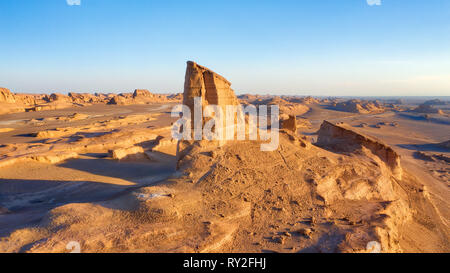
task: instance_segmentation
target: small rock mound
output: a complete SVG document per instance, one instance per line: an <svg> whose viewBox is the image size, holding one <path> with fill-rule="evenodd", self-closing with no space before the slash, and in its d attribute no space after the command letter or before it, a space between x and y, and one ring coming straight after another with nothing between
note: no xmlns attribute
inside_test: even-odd
<svg viewBox="0 0 450 273"><path fill-rule="evenodd" d="M289 130L295 133L297 130L297 123L296 116L292 115L289 115L289 117L281 122L281 128L284 129Z"/></svg>
<svg viewBox="0 0 450 273"><path fill-rule="evenodd" d="M138 146L131 146L133 147L124 148L120 148L113 150L112 150L109 152L111 157L114 159L121 160L127 158L135 158L142 157L144 154L144 150L142 147Z"/></svg>

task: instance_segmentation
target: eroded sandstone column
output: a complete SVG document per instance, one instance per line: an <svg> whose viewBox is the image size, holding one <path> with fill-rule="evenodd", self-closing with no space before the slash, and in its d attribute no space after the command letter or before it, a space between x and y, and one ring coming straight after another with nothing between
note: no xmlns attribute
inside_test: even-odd
<svg viewBox="0 0 450 273"><path fill-rule="evenodd" d="M223 77L209 69L194 62L188 60L186 71L183 98L183 104L189 107L191 112L191 126L193 139L199 140L198 138L194 138L196 126L195 125L195 116L199 117L201 115L200 122L197 126L200 132L200 138L202 140L201 129L211 118L206 118L203 114L205 111L205 107L209 105L216 105L222 109L223 115L223 123L222 125L225 131L226 122L225 121L227 105L234 106L238 106L239 102L234 92L231 88L231 83ZM179 141L177 148L177 160L179 161L189 149L193 141ZM200 141L204 144L211 145L222 145L226 141L222 138L217 141L206 141L208 143L203 143L204 141ZM195 98L201 98L201 106L200 104L201 113L195 108Z"/></svg>
<svg viewBox="0 0 450 273"><path fill-rule="evenodd" d="M194 99L199 96L202 100L202 112L207 105L216 105L222 108L223 114L225 115L227 105L240 105L234 92L231 88L231 83L220 75L207 68L188 60L186 72L183 99L183 103L189 107L191 111L192 128L194 128ZM202 125L208 120L203 117L202 120Z"/></svg>

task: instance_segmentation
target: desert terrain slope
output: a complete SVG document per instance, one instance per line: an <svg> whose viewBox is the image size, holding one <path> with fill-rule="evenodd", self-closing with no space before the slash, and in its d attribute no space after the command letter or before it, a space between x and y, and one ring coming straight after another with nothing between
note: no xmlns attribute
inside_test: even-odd
<svg viewBox="0 0 450 273"><path fill-rule="evenodd" d="M67 94L34 95L16 94L5 88L0 89L0 210L0 252L68 252L67 244L72 241L80 242L81 252L256 252L369 252L368 242L380 243L382 252L450 252L450 246L450 183L450 133L450 105L445 101L433 100L410 103L402 101L259 95L235 95L228 80L207 68L188 61L183 94L159 95L142 90L121 94ZM193 110L195 97L202 97L202 109L208 105L278 105L280 109L279 145L275 151L260 151L263 140L193 141L175 141L171 135L172 124L176 119L170 115L172 107L181 102Z"/></svg>

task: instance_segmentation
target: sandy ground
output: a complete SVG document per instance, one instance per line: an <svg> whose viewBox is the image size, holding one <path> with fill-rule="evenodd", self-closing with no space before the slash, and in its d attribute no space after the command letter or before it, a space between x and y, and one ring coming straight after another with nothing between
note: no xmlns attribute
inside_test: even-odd
<svg viewBox="0 0 450 273"><path fill-rule="evenodd" d="M4 236L17 228L32 225L41 219L47 212L56 207L71 203L97 202L110 199L131 190L163 180L173 173L175 168L174 155L169 155L163 160L157 162L142 158L118 161L110 158L107 149L102 151L86 151L74 158L56 164L52 164L32 161L7 166L0 168L0 203L3 208L7 207L10 213L0 215L0 236ZM171 105L158 105L109 106L103 105L38 112L12 114L0 116L0 126L15 129L9 132L0 133L0 142L4 145L10 143L26 144L41 143L47 139L38 139L30 135L34 132L48 130L57 127L64 127L89 126L94 122L113 119L122 116L159 113L158 119L136 125L140 128L158 128L169 126L172 119L167 112L171 110ZM89 118L72 122L51 120L55 117L68 116L74 113L85 114ZM169 136L169 132L164 132L160 135ZM34 123L29 121L39 121Z"/></svg>
<svg viewBox="0 0 450 273"><path fill-rule="evenodd" d="M0 252L66 252L64 242L77 234L87 252L210 252L215 251L238 252L313 252L360 251L365 249L358 236L376 239L385 236L373 227L381 223L378 217L392 200L385 196L376 196L377 202L358 201L327 201L328 194L314 194L321 191L311 184L299 184L295 177L304 176L306 172L322 173L321 166L330 171L350 165L359 166L363 171L351 179L377 179L377 173L384 173L383 168L368 167L361 158L362 166L354 156L348 157L312 146L307 149L294 147L288 137L282 141L284 149L275 155L254 159L250 152L254 144L225 146L217 156L204 157L215 150L200 150L189 155L192 159L182 173L176 171L176 145L170 140L170 126L174 119L170 117L171 104L121 106L99 105L58 110L0 115L0 160L17 159L14 164L6 164L0 168ZM417 156L417 151L429 152L449 157L450 151L437 145L449 140L450 126L446 118L437 116L424 120L422 116L403 112L390 112L374 114L358 114L332 110L327 104L309 104L309 111L298 116L310 120L312 127L299 129L300 135L307 136L313 144L317 139L317 131L324 120L347 123L367 135L375 137L392 147L402 157L401 161L407 178L398 183L406 194L393 190L393 198L403 198L410 204L404 215L384 225L395 226L395 239L385 239L388 251L425 252L450 252L448 233L450 214L449 163L441 158L425 160ZM111 151L127 148L123 159L114 158ZM129 214L136 207L145 207L146 216ZM76 231L78 222L81 229L83 221L92 222L92 228ZM148 203L147 196L166 196L170 197ZM422 186L426 187L426 198L413 192ZM412 218L408 225L401 224L401 217ZM357 229L354 224L359 221L370 223ZM228 180L243 184L239 186L226 186ZM77 215L76 211L92 212L91 216ZM365 211L371 220L361 218L363 214L354 211ZM131 148L141 147L145 152L133 152ZM82 114L81 118L70 118L75 113ZM242 172L230 172L234 168L242 168ZM263 177L269 169L273 177ZM91 217L102 218L97 221L87 220ZM32 154L43 155L37 160ZM66 156L68 150L76 154ZM116 228L117 234L109 238ZM240 196L235 201L231 196ZM116 220L122 224L114 226ZM121 241L124 235L128 241Z"/></svg>

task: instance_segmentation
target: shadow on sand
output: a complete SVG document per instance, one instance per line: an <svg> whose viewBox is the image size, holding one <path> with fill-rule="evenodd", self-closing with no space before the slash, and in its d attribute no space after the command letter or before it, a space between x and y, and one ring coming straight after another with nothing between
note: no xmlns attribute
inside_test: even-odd
<svg viewBox="0 0 450 273"><path fill-rule="evenodd" d="M83 158L70 160L57 165L60 167L69 168L107 177L117 178L132 182L127 185L122 185L105 182L87 181L75 181L12 179L0 179L0 208L5 208L7 212L0 215L0 237L6 236L15 230L39 225L46 214L57 207L73 203L94 203L109 208L109 201L126 195L139 188L147 186L166 180L175 170L175 160L161 163L156 163L149 161L117 161L102 158L105 154L85 154L96 158ZM113 209L127 210L128 208L111 204Z"/></svg>
<svg viewBox="0 0 450 273"><path fill-rule="evenodd" d="M410 150L426 152L442 152L440 153L450 152L450 149L446 148L441 145L441 143L431 143L427 144L398 144L399 147Z"/></svg>

